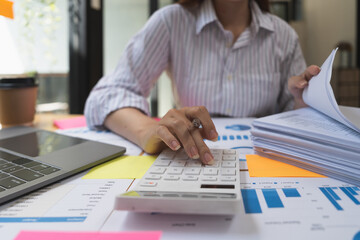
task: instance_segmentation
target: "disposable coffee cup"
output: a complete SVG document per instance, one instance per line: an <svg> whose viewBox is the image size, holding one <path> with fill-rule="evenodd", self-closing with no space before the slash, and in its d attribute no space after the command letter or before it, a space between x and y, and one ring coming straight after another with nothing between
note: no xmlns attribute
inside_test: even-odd
<svg viewBox="0 0 360 240"><path fill-rule="evenodd" d="M30 77L20 78L4 78L0 79L0 123L2 127L7 127L19 125L25 125L29 126L32 125L34 119L36 106L37 92L38 86L34 78Z"/></svg>

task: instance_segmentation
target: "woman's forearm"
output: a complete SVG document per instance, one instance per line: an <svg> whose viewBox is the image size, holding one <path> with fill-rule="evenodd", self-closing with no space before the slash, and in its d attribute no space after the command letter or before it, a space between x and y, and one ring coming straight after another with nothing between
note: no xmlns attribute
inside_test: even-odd
<svg viewBox="0 0 360 240"><path fill-rule="evenodd" d="M105 126L112 131L126 138L139 146L145 150L146 146L145 145L144 139L146 139L146 136L156 123L155 120L147 116L143 113L137 109L133 108L122 108L108 115L105 121Z"/></svg>

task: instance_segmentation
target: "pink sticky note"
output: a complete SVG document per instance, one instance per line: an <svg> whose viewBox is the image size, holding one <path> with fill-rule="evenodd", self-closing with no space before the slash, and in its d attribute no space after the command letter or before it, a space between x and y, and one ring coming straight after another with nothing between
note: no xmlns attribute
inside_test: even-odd
<svg viewBox="0 0 360 240"><path fill-rule="evenodd" d="M81 117L75 117L66 119L54 120L54 125L60 129L67 129L81 127L85 127L86 125L86 120L84 116L79 116Z"/></svg>
<svg viewBox="0 0 360 240"><path fill-rule="evenodd" d="M14 240L62 240L66 239L73 240L120 240L118 239L125 240L159 240L161 236L162 232L161 231L137 232L55 232L25 231L21 231Z"/></svg>

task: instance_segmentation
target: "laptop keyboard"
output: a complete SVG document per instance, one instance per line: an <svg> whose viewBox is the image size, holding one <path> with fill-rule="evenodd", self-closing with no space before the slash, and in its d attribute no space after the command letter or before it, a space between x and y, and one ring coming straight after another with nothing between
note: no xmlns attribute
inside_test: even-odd
<svg viewBox="0 0 360 240"><path fill-rule="evenodd" d="M42 177L53 173L59 171L60 169L40 162L25 158L2 151L0 151L0 192L4 191L25 183Z"/></svg>

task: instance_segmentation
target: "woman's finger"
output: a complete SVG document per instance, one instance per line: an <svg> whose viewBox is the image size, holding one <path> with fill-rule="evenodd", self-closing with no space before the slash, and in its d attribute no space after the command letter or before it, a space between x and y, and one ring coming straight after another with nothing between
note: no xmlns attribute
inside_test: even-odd
<svg viewBox="0 0 360 240"><path fill-rule="evenodd" d="M207 109L203 106L196 106L198 107L185 108L185 114L187 118L191 120L195 119L199 119L201 123L203 133L205 138L213 141L217 141L218 135L214 124Z"/></svg>
<svg viewBox="0 0 360 240"><path fill-rule="evenodd" d="M157 129L156 133L165 144L174 151L177 151L181 146L179 142L175 136L170 132L168 128L162 125L160 125Z"/></svg>
<svg viewBox="0 0 360 240"><path fill-rule="evenodd" d="M203 140L203 138L200 132L200 129L193 129L192 132L192 136L194 140L198 150L199 151L200 159L204 164L213 164L214 162L214 160L213 155L212 155L210 150Z"/></svg>

